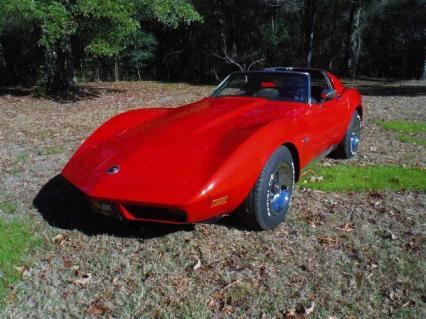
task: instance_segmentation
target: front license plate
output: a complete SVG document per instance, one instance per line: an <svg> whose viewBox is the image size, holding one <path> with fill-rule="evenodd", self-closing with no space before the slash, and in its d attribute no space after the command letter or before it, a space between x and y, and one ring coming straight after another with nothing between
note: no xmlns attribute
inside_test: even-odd
<svg viewBox="0 0 426 319"><path fill-rule="evenodd" d="M92 200L91 205L94 211L102 215L112 218L121 220L121 215L115 205L111 203L103 202Z"/></svg>

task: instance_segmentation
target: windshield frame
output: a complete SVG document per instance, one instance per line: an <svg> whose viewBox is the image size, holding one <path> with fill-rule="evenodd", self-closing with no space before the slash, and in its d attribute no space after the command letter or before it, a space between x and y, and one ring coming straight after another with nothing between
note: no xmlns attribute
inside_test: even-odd
<svg viewBox="0 0 426 319"><path fill-rule="evenodd" d="M311 77L309 72L295 71L287 70L289 71L255 71L237 72L233 72L228 75L213 91L210 96L212 98L221 98L221 96L218 96L225 88L230 81L232 80L235 75L241 75L272 74L270 75L279 74L293 74L302 75L306 77L307 81L307 90L308 90L307 94L308 99L307 102L301 102L303 103L312 104L311 97ZM265 99L261 97L251 96L242 96L234 95L236 96L228 95L222 97L241 97L254 98L258 98ZM296 101L285 101L289 102L302 103ZM273 101L278 101L276 100L270 100Z"/></svg>

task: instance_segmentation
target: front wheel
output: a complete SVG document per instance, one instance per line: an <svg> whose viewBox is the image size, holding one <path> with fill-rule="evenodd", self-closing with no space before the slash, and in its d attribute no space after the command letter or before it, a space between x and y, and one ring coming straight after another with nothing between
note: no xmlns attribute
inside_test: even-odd
<svg viewBox="0 0 426 319"><path fill-rule="evenodd" d="M288 211L294 186L295 178L295 172L293 158L288 148L281 146L274 152L265 165L256 183L245 200L240 209L239 217L248 227L258 230L269 230L274 228L282 222Z"/></svg>

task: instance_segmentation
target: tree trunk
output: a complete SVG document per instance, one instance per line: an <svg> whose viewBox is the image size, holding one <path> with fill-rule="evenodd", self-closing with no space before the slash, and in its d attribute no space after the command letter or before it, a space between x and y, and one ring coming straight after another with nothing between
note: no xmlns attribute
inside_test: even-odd
<svg viewBox="0 0 426 319"><path fill-rule="evenodd" d="M95 82L101 82L100 73L100 69L98 64L96 64L95 69Z"/></svg>
<svg viewBox="0 0 426 319"><path fill-rule="evenodd" d="M4 56L4 52L2 44L0 42L0 63L2 68L6 68L7 64Z"/></svg>
<svg viewBox="0 0 426 319"><path fill-rule="evenodd" d="M119 80L119 71L118 60L118 56L115 56L114 67L114 78L117 83Z"/></svg>
<svg viewBox="0 0 426 319"><path fill-rule="evenodd" d="M346 43L345 66L349 74L353 77L355 76L355 70L360 50L361 32L360 33L361 8L362 0L352 0L351 5L350 17L348 27L347 39Z"/></svg>
<svg viewBox="0 0 426 319"><path fill-rule="evenodd" d="M136 62L136 66L138 78L139 81L141 81L141 76L140 71L139 64L140 63Z"/></svg>
<svg viewBox="0 0 426 319"><path fill-rule="evenodd" d="M424 62L423 65L423 73L422 78L425 82L426 80L426 46L425 48Z"/></svg>
<svg viewBox="0 0 426 319"><path fill-rule="evenodd" d="M310 67L312 62L313 46L314 35L316 16L316 0L305 0L304 4L305 18L305 37L306 67Z"/></svg>
<svg viewBox="0 0 426 319"><path fill-rule="evenodd" d="M337 51L335 38L333 37L332 36L331 40L328 45L328 58L329 56L328 68L329 70L333 70L333 61L335 57L336 51ZM338 2L336 1L334 5L333 13L333 17L332 30L336 30L337 28L337 16L338 6Z"/></svg>
<svg viewBox="0 0 426 319"><path fill-rule="evenodd" d="M47 74L48 84L48 88L47 88L50 93L66 92L78 89L74 76L75 72L73 63L72 54L71 42L69 36L67 36L61 41L65 44L59 45L55 48L46 48L46 57L48 70Z"/></svg>

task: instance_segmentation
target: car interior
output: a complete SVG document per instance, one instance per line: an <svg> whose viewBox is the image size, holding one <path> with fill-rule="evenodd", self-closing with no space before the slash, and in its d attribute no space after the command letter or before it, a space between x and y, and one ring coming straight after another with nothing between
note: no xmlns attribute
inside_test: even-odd
<svg viewBox="0 0 426 319"><path fill-rule="evenodd" d="M321 94L324 89L329 89L331 88L322 72L314 70L313 70L309 72L311 76L311 99L312 103L320 103L322 100Z"/></svg>
<svg viewBox="0 0 426 319"><path fill-rule="evenodd" d="M308 89L306 86L306 76L287 74L268 74L264 75L238 75L220 92L218 96L251 96L264 98L272 100L294 101L301 102L308 102ZM321 71L313 70L309 70L311 81L311 103L321 103L323 90L332 88L329 83L326 77Z"/></svg>

